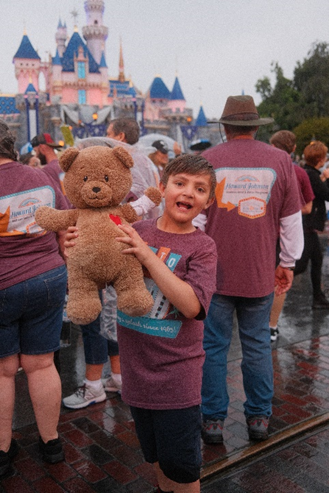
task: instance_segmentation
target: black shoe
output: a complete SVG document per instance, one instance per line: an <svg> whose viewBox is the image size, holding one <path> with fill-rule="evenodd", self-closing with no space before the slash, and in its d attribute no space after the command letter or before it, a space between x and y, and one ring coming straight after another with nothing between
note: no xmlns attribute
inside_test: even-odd
<svg viewBox="0 0 329 493"><path fill-rule="evenodd" d="M329 309L329 301L328 301L323 293L321 293L318 295L313 297L313 302L312 309Z"/></svg>
<svg viewBox="0 0 329 493"><path fill-rule="evenodd" d="M247 421L248 431L250 440L262 441L268 439L268 434L269 418L266 416L248 416Z"/></svg>
<svg viewBox="0 0 329 493"><path fill-rule="evenodd" d="M12 438L9 450L6 452L0 450L0 477L5 475L8 471L10 468L11 461L17 454L19 450L19 448L16 440Z"/></svg>
<svg viewBox="0 0 329 493"><path fill-rule="evenodd" d="M44 444L40 436L39 441L39 448L43 458L43 460L49 463L54 464L65 460L64 452L62 446L61 442L59 438L51 440Z"/></svg>

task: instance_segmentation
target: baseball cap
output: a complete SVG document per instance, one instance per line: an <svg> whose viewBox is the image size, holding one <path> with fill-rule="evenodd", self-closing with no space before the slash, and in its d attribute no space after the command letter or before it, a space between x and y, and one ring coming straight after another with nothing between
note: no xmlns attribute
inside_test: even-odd
<svg viewBox="0 0 329 493"><path fill-rule="evenodd" d="M62 148L63 146L54 142L49 133L42 133L37 135L31 140L31 144L33 148L39 146L40 144L44 144L50 146L48 147L57 148Z"/></svg>
<svg viewBox="0 0 329 493"><path fill-rule="evenodd" d="M169 149L166 143L162 140L158 140L152 143L152 147L156 148L159 151L164 154L168 154Z"/></svg>

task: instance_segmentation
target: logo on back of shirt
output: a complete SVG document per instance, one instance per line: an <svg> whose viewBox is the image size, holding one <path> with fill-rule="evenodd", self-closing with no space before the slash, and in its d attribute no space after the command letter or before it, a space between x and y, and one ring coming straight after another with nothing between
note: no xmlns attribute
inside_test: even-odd
<svg viewBox="0 0 329 493"><path fill-rule="evenodd" d="M42 187L6 196L0 197L0 237L10 236L29 235L33 236L43 234L44 230L36 223L34 218L36 210L43 205L51 207L55 207L55 194L53 189L48 186Z"/></svg>
<svg viewBox="0 0 329 493"><path fill-rule="evenodd" d="M248 218L253 219L266 215L266 206L270 199L272 188L276 180L276 172L270 168L220 168L216 170L217 185L216 188L216 200L218 208L224 209L228 212L237 208L238 214Z"/></svg>

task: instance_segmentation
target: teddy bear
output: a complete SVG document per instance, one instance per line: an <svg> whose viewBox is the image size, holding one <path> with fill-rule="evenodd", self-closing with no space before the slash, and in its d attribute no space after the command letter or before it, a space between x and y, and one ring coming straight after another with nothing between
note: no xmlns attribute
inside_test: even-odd
<svg viewBox="0 0 329 493"><path fill-rule="evenodd" d="M111 283L115 289L117 294L117 308L129 316L144 316L152 307L154 302L144 283L142 267L135 255L121 253L126 247L125 243L119 242L114 238L126 235L117 225L121 223L132 223L139 218L130 203L120 205L132 187L132 178L130 169L134 164L131 155L122 147L109 148L99 146L86 148L80 151L72 147L63 152L59 160L60 167L65 173L63 185L68 198L75 208L61 211L45 206L39 208L36 212L36 221L44 230L55 231L65 230L70 226L77 225L79 233L75 247L70 249L67 261L69 294L67 308L67 314L73 323L86 325L96 319L102 308L98 291ZM160 203L161 195L159 190L150 187L144 193L156 206Z"/></svg>

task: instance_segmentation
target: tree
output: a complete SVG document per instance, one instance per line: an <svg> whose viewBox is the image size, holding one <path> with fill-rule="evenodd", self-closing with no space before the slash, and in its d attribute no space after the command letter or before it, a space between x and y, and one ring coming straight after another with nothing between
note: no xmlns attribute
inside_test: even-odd
<svg viewBox="0 0 329 493"><path fill-rule="evenodd" d="M314 43L308 54L309 58L304 59L303 63L298 62L294 72L294 85L300 96L300 104L303 110L303 114L304 118L325 117L329 115L329 46L325 41L320 43Z"/></svg>
<svg viewBox="0 0 329 493"><path fill-rule="evenodd" d="M271 66L271 70L275 75L275 83L273 88L268 77L258 80L255 87L263 100L257 108L261 116L272 116L275 121L274 131L281 129L292 130L300 125L304 120L317 119L329 116L329 45L324 42L318 42L313 44L311 49L308 53L308 57L302 62L298 62L294 70L293 80L290 80L285 77L282 69L277 62L272 62ZM267 136L266 131L262 130L262 138ZM315 124L316 120L310 120Z"/></svg>
<svg viewBox="0 0 329 493"><path fill-rule="evenodd" d="M275 122L274 130L282 128L290 130L295 126L299 124L301 120L298 109L299 103L299 94L295 89L292 81L288 79L284 76L283 71L279 64L272 62L272 67L271 71L275 74L275 84L273 88L268 77L258 80L255 87L257 92L261 95L262 101L258 107L258 111L261 116L270 116L274 118Z"/></svg>
<svg viewBox="0 0 329 493"><path fill-rule="evenodd" d="M305 147L313 140L319 140L326 144L327 147L329 147L329 117L323 117L319 118L313 118L305 120L301 124L292 130L296 134L297 144L297 148L296 150L297 154L301 155Z"/></svg>

